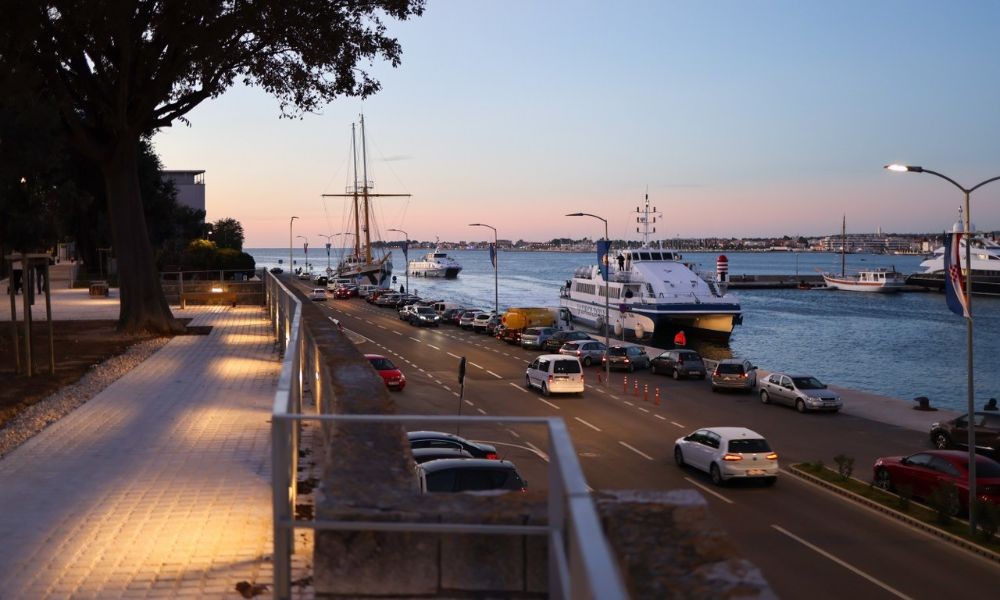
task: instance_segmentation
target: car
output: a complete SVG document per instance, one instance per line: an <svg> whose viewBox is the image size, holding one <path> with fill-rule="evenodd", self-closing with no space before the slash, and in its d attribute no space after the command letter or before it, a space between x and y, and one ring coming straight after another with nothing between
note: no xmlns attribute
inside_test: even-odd
<svg viewBox="0 0 1000 600"><path fill-rule="evenodd" d="M518 472L514 464L505 460L473 459L442 459L430 461L416 466L421 493L446 492L479 492L497 490L508 490L525 491L527 484Z"/></svg>
<svg viewBox="0 0 1000 600"><path fill-rule="evenodd" d="M279 274L283 273L283 269L280 267L271 267L270 272L274 274Z"/></svg>
<svg viewBox="0 0 1000 600"><path fill-rule="evenodd" d="M413 304L409 304L401 307L398 311L398 316L399 320L406 321L410 321L411 316L415 311L417 307Z"/></svg>
<svg viewBox="0 0 1000 600"><path fill-rule="evenodd" d="M471 327L475 333L486 333L488 324L493 318L496 315L492 312L481 312L474 317Z"/></svg>
<svg viewBox="0 0 1000 600"><path fill-rule="evenodd" d="M403 307L408 305L415 304L420 301L420 297L415 295L409 294L401 294L396 300L395 305L394 305L397 310Z"/></svg>
<svg viewBox="0 0 1000 600"><path fill-rule="evenodd" d="M751 393L757 385L757 368L747 360L743 359L730 358L719 360L711 375L712 392L717 392L723 389L734 389Z"/></svg>
<svg viewBox="0 0 1000 600"><path fill-rule="evenodd" d="M526 349L541 349L546 341L557 332L557 329L550 327L528 327L523 330L520 337L520 345Z"/></svg>
<svg viewBox="0 0 1000 600"><path fill-rule="evenodd" d="M876 486L889 491L897 491L907 486L913 497L926 500L932 498L936 487L944 486L957 492L959 509L963 512L968 512L968 472L969 458L967 452L956 450L928 450L904 456L878 457L873 466L873 481ZM976 455L976 490L980 500L1000 505L1000 464L986 456Z"/></svg>
<svg viewBox="0 0 1000 600"><path fill-rule="evenodd" d="M791 406L801 413L813 411L819 411L838 412L842 407L842 400L838 394L828 389L826 385L813 376L805 375L792 375L781 373L772 373L759 382L759 393L761 402L765 404L773 403Z"/></svg>
<svg viewBox="0 0 1000 600"><path fill-rule="evenodd" d="M407 432L407 437L412 449L433 448L445 448L460 449L468 453L474 458L478 458L494 460L498 459L496 447L492 445L467 439L450 433L435 431L420 430Z"/></svg>
<svg viewBox="0 0 1000 600"><path fill-rule="evenodd" d="M314 288L309 295L309 299L315 301L327 301L327 296L325 288Z"/></svg>
<svg viewBox="0 0 1000 600"><path fill-rule="evenodd" d="M580 340L568 342L559 349L559 354L576 356L585 367L596 363L600 363L605 353L606 347L604 343L593 340Z"/></svg>
<svg viewBox="0 0 1000 600"><path fill-rule="evenodd" d="M461 313L466 309L458 307L460 308L452 308L446 309L439 314L442 318L442 322L456 324L456 319L461 316Z"/></svg>
<svg viewBox="0 0 1000 600"><path fill-rule="evenodd" d="M546 351L557 352L564 344L571 341L588 340L593 339L586 333L581 331L571 330L563 330L555 333L546 340L541 348Z"/></svg>
<svg viewBox="0 0 1000 600"><path fill-rule="evenodd" d="M357 288L345 286L342 286L335 289L333 295L335 299L348 299L354 296L356 296Z"/></svg>
<svg viewBox="0 0 1000 600"><path fill-rule="evenodd" d="M536 358L526 369L525 384L527 388L538 387L546 397L553 393L570 393L583 394L585 387L582 366L578 357L559 354L546 354Z"/></svg>
<svg viewBox="0 0 1000 600"><path fill-rule="evenodd" d="M387 290L383 289L377 289L368 293L365 297L366 302L373 304L377 304L378 299L384 295L388 293L393 293Z"/></svg>
<svg viewBox="0 0 1000 600"><path fill-rule="evenodd" d="M700 355L695 350L681 349L664 351L650 360L650 372L654 374L658 373L670 375L676 380L682 378L691 378L704 379L706 375L706 367Z"/></svg>
<svg viewBox="0 0 1000 600"><path fill-rule="evenodd" d="M675 441L674 452L675 463L680 467L689 466L708 473L713 483L720 486L731 480L742 479L754 479L761 480L768 485L773 485L776 481L779 470L778 455L773 451L765 438L754 431L743 427L710 427L697 430Z"/></svg>
<svg viewBox="0 0 1000 600"><path fill-rule="evenodd" d="M379 294L374 302L375 306L388 307L394 307L401 294L394 292Z"/></svg>
<svg viewBox="0 0 1000 600"><path fill-rule="evenodd" d="M372 284L362 284L357 287L358 293L357 295L366 299L373 293L380 290L379 286Z"/></svg>
<svg viewBox="0 0 1000 600"><path fill-rule="evenodd" d="M1000 413L986 412L973 412L974 442L977 451L989 454L996 460L1000 460ZM930 429L930 436L931 442L937 449L946 449L960 447L966 448L968 443L968 415L963 415L947 421L934 423Z"/></svg>
<svg viewBox="0 0 1000 600"><path fill-rule="evenodd" d="M602 357L602 366L606 358L609 369L616 369L620 368L632 372L637 369L646 368L650 366L650 360L643 347L639 346L627 346L615 345L609 347L606 355Z"/></svg>
<svg viewBox="0 0 1000 600"><path fill-rule="evenodd" d="M447 459L456 459L473 458L471 454L464 450L459 448L435 447L412 449L412 454L416 463L421 464L432 460Z"/></svg>
<svg viewBox="0 0 1000 600"><path fill-rule="evenodd" d="M486 329L485 334L495 336L497 328L502 325L502 317L499 315L492 315L486 325Z"/></svg>
<svg viewBox="0 0 1000 600"><path fill-rule="evenodd" d="M474 320L477 315L482 314L483 311L477 310L466 310L461 316L458 324L461 328L466 329L471 329Z"/></svg>
<svg viewBox="0 0 1000 600"><path fill-rule="evenodd" d="M439 327L441 320L440 316L429 306L411 305L405 308L411 308L408 318L409 322L413 325L420 326L426 326Z"/></svg>
<svg viewBox="0 0 1000 600"><path fill-rule="evenodd" d="M316 275L313 280L315 285L324 286L328 286L328 277L324 275Z"/></svg>
<svg viewBox="0 0 1000 600"><path fill-rule="evenodd" d="M299 271L297 274L297 278L300 280L307 280L307 281L312 279L312 277L311 273L304 271Z"/></svg>
<svg viewBox="0 0 1000 600"><path fill-rule="evenodd" d="M405 375L393 364L391 360L384 356L376 354L365 354L365 357L382 378L389 389L401 391L405 388L406 382Z"/></svg>

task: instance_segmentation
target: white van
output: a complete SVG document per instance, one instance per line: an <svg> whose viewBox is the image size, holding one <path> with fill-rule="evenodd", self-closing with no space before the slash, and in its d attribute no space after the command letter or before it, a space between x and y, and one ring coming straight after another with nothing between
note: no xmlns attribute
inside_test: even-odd
<svg viewBox="0 0 1000 600"><path fill-rule="evenodd" d="M461 305L451 302L436 302L431 306L438 315L442 315L446 311L451 309L460 308Z"/></svg>
<svg viewBox="0 0 1000 600"><path fill-rule="evenodd" d="M582 366L578 357L558 354L546 354L538 357L527 367L525 382L526 386L539 388L545 396L554 393L570 393L583 394L585 387Z"/></svg>
<svg viewBox="0 0 1000 600"><path fill-rule="evenodd" d="M329 278L327 282L327 291L335 291L340 287L347 285L354 285L354 280L350 278Z"/></svg>

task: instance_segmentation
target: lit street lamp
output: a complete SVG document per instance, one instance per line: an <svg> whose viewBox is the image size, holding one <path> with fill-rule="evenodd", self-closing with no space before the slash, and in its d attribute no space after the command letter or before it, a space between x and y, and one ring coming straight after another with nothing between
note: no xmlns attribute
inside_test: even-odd
<svg viewBox="0 0 1000 600"><path fill-rule="evenodd" d="M977 189L991 182L1000 180L1000 176L985 180L970 188L966 188L949 177L937 172L917 166L890 164L883 168L896 172L928 173L944 179L962 191L964 195L964 214L966 285L967 365L967 404L968 434L967 441L969 457L968 476L968 490L969 521L971 534L975 536L977 516L975 508L976 494L975 438L974 415L973 347L972 286L973 273L971 259L972 234L970 208L970 194Z"/></svg>
<svg viewBox="0 0 1000 600"><path fill-rule="evenodd" d="M326 271L328 275L332 272L330 261L331 240L335 234L328 235L322 234L317 234L321 237L327 238L326 246L327 262L327 267Z"/></svg>
<svg viewBox="0 0 1000 600"><path fill-rule="evenodd" d="M493 261L494 259L495 282L495 313L499 316L498 293L498 257L499 253L497 231L495 227L486 224L478 223L473 223L468 226L477 226L486 227L492 229L494 233L494 254Z"/></svg>
<svg viewBox="0 0 1000 600"><path fill-rule="evenodd" d="M609 386L610 376L610 362L608 359L609 337L609 291L608 280L610 276L610 267L607 267L604 279L605 311L604 323L605 345L605 350L603 360L606 372L605 377L605 387ZM610 252L610 242L608 234L608 225L607 220L592 213L570 213L565 216L579 217L577 216L588 216L599 220L604 223L605 231L605 239L609 245L606 251ZM604 260L607 265L607 254ZM622 330L624 333L624 322Z"/></svg>
<svg viewBox="0 0 1000 600"><path fill-rule="evenodd" d="M294 220L299 218L297 216L293 216L290 218L289 229L289 263L288 265L289 273L293 273L293 244L292 225Z"/></svg>
<svg viewBox="0 0 1000 600"><path fill-rule="evenodd" d="M405 270L406 284L406 291L408 294L410 290L408 280L409 272L407 252L404 252ZM398 232L404 234L405 239L404 244L408 245L408 241L409 237L407 232L403 230L395 228L391 228L386 231Z"/></svg>

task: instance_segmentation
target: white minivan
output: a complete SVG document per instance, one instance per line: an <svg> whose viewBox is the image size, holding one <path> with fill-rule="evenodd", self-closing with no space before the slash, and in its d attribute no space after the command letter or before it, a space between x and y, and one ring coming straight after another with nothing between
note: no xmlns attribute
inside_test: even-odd
<svg viewBox="0 0 1000 600"><path fill-rule="evenodd" d="M577 357L558 354L546 354L538 357L527 367L525 381L527 388L535 387L540 389L545 396L554 393L571 393L582 394L585 388L582 365Z"/></svg>

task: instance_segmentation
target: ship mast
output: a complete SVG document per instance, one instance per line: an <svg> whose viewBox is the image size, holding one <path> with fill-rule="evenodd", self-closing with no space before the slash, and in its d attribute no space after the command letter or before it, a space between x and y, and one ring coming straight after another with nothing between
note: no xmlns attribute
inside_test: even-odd
<svg viewBox="0 0 1000 600"><path fill-rule="evenodd" d="M637 226L637 233L643 233L643 247L648 247L648 240L650 233L655 233L656 229L654 225L657 217L662 217L662 213L659 213L654 206L651 210L647 191L645 195L645 203L642 211L638 206L636 210L637 216L637 224L641 224L641 228Z"/></svg>
<svg viewBox="0 0 1000 600"><path fill-rule="evenodd" d="M842 272L841 276L842 278L846 277L846 213L843 217L842 226L842 244L841 248L842 260Z"/></svg>
<svg viewBox="0 0 1000 600"><path fill-rule="evenodd" d="M356 138L355 125L356 124L352 123L352 147L353 169L353 189L352 187L353 199L354 230L354 258L360 259L360 234L358 194L357 193L358 188L357 167Z"/></svg>

